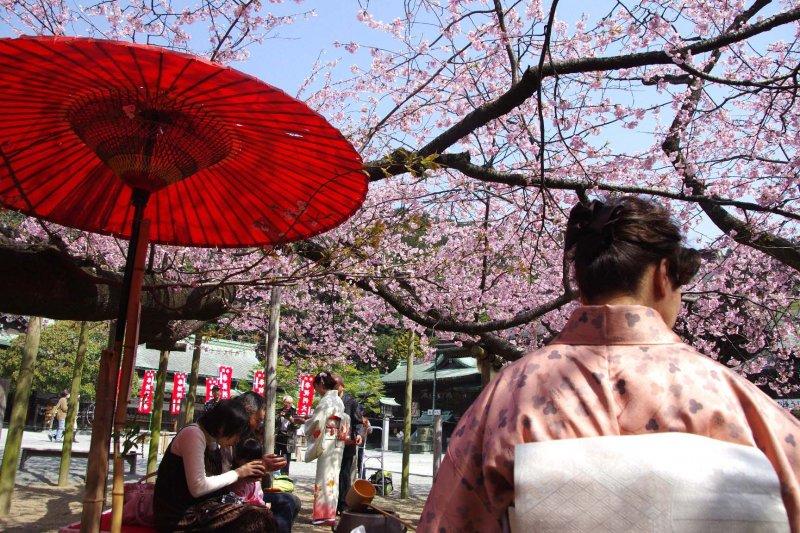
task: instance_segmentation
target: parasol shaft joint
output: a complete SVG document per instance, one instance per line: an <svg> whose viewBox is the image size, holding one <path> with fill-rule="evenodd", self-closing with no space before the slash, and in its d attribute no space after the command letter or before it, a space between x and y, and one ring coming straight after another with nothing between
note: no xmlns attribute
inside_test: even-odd
<svg viewBox="0 0 800 533"><path fill-rule="evenodd" d="M115 331L115 346L119 349L124 339L125 328L126 324L129 295L134 266L134 260L136 245L139 239L144 212L150 195L149 191L134 188L131 201L134 207L134 213L130 240L126 260L117 318L117 327Z"/></svg>

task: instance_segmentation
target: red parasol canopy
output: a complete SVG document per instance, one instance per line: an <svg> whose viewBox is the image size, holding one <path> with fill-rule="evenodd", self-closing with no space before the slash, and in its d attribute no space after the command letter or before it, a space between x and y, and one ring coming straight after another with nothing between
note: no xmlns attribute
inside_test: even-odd
<svg viewBox="0 0 800 533"><path fill-rule="evenodd" d="M26 37L0 41L0 205L67 226L124 237L131 236L133 187L150 193L143 217L150 221L150 240L162 244L229 247L276 244L307 238L332 228L346 220L362 203L368 187L360 158L348 141L321 116L281 91L250 76L191 56L144 45L79 38L51 37Z"/></svg>
<svg viewBox="0 0 800 533"><path fill-rule="evenodd" d="M112 531L121 531L123 484L120 436L125 422L130 380L137 346L139 301L146 242L191 246L241 247L278 244L311 237L343 222L361 205L367 190L367 178L357 153L341 134L316 113L279 90L239 72L200 59L147 46L81 38L27 37L0 41L0 205L67 226L130 238L113 346L106 376L101 377L116 398L114 446L115 454ZM82 530L96 530L102 506L108 443L111 402L98 384L98 405L86 480Z"/></svg>

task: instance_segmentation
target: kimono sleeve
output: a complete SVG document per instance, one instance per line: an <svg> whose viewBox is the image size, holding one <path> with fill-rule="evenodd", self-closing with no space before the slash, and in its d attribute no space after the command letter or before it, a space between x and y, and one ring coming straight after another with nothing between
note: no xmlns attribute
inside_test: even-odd
<svg viewBox="0 0 800 533"><path fill-rule="evenodd" d="M313 438L316 431L322 432L324 429L328 418L334 414L334 409L330 402L323 398L314 410L310 419L304 423L304 434Z"/></svg>
<svg viewBox="0 0 800 533"><path fill-rule="evenodd" d="M492 438L485 434L486 422L497 385L502 380L498 377L483 392L467 411L458 424L449 443L446 455L438 471L421 517L419 531L448 532L464 533L473 531L487 533L499 531L509 503L513 500L513 468L496 468L494 461L484 461L485 449L485 438Z"/></svg>

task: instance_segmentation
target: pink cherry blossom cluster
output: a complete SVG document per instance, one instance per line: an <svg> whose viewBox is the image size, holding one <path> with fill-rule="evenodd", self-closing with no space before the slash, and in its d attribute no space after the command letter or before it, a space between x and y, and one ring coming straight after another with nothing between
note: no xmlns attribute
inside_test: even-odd
<svg viewBox="0 0 800 533"><path fill-rule="evenodd" d="M364 207L346 224L313 241L326 251L324 261L312 260L294 245L272 250L221 251L155 247L152 266L163 281L174 286L236 285L238 305L222 321L240 331L265 332L270 285L283 283L280 353L287 358L375 363L375 332L408 328L422 335L429 354L435 338L479 343L489 333L517 354L549 341L576 304L571 298L525 321L516 318L562 297L570 283L563 264L563 231L569 208L580 199L625 193L644 194L669 207L692 245L708 251L700 276L686 289L686 305L677 330L697 347L779 395L798 390L798 302L800 298L800 115L796 95L799 84L800 46L795 1L761 10L739 0L650 0L609 2L606 12L549 14L552 5L538 0L500 3L462 0L411 0L398 4L398 13L383 20L364 2L350 6L354 24L360 24L382 44L344 34L330 44L354 65L343 74L339 59L316 63L296 93L343 131L368 163L372 183ZM207 55L223 62L245 60L248 50L283 26L311 14L272 15L259 3L220 2L178 9L160 3L163 14L137 3L103 2L81 10L53 2L53 29L39 21L39 3L1 3L3 20L22 31L69 33L91 21L89 33L138 40L153 34L159 43ZM74 253L109 269L120 269L123 245L114 239L47 227L60 235ZM778 14L786 19L756 36L714 46L721 34L770 23ZM19 234L22 242L48 238L40 223L27 220ZM188 38L197 27L208 27L212 51ZM546 26L551 28L549 48L543 51ZM482 324L499 324L491 330L479 331ZM236 38L223 40L229 27Z"/></svg>

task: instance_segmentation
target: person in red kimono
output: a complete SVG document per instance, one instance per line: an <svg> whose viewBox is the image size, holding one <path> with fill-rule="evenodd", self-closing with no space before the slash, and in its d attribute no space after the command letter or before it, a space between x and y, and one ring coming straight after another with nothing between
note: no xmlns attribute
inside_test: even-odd
<svg viewBox="0 0 800 533"><path fill-rule="evenodd" d="M689 283L700 267L699 253L684 246L680 230L663 207L637 197L627 196L589 205L577 204L570 213L565 239L566 256L572 261L581 301L558 336L550 344L505 367L485 388L457 425L423 511L419 532L500 532L510 504L514 502L514 453L516 444L562 439L670 432L683 432L761 448L777 473L791 529L800 532L800 423L747 380L682 342L672 330L680 310L682 285Z"/></svg>

